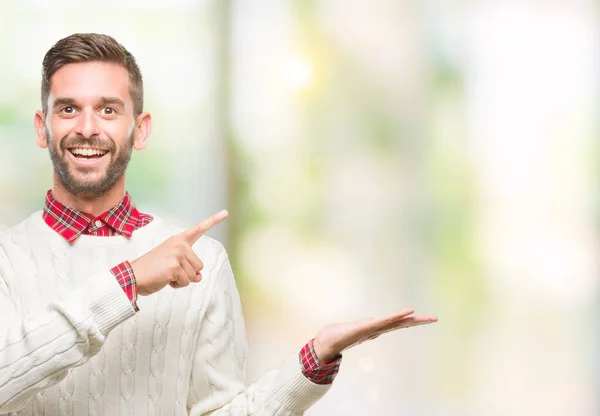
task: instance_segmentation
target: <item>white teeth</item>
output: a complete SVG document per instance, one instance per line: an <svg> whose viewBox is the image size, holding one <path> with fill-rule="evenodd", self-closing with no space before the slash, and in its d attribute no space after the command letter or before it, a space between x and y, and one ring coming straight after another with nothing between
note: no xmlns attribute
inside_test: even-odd
<svg viewBox="0 0 600 416"><path fill-rule="evenodd" d="M76 149L71 149L71 152L76 155L88 156L99 155L103 155L107 152L102 150L97 149L81 148L74 148Z"/></svg>

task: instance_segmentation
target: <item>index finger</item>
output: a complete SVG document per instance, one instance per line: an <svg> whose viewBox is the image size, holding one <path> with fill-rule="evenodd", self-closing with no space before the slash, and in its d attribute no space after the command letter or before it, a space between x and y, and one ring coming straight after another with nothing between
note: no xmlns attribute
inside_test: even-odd
<svg viewBox="0 0 600 416"><path fill-rule="evenodd" d="M192 245L206 232L215 225L227 218L228 214L227 210L222 210L210 216L198 224L182 232L181 234L188 244Z"/></svg>

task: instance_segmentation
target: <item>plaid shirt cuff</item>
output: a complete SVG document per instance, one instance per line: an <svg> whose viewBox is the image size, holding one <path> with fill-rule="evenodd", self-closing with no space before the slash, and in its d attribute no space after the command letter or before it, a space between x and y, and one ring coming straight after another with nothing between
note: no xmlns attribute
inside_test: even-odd
<svg viewBox="0 0 600 416"><path fill-rule="evenodd" d="M128 297L135 311L139 311L137 304L138 291L137 290L137 285L133 269L128 261L124 261L110 270L113 274L121 286L125 293Z"/></svg>
<svg viewBox="0 0 600 416"><path fill-rule="evenodd" d="M334 361L325 365L320 365L318 358L314 350L313 343L314 339L313 339L303 347L299 354L303 375L315 384L325 385L332 384L339 370L341 362L342 356L338 355Z"/></svg>

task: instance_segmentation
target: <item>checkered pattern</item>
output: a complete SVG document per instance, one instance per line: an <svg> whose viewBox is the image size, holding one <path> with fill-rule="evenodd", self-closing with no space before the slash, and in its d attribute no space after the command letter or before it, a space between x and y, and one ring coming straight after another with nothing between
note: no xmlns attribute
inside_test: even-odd
<svg viewBox="0 0 600 416"><path fill-rule="evenodd" d="M133 232L151 222L153 218L149 215L141 213L134 206L128 193L118 205L96 217L90 214L74 210L65 206L53 198L51 191L48 191L42 215L45 223L71 243L77 240L80 235L107 236L123 235L130 238ZM116 266L111 270L130 300L135 310L137 311L137 286L134 273L130 263L126 261Z"/></svg>
<svg viewBox="0 0 600 416"><path fill-rule="evenodd" d="M334 361L325 365L320 365L318 358L314 350L313 341L315 340L310 340L302 349L299 354L300 361L302 365L302 371L305 377L317 384L323 385L332 384L339 370L342 358L339 354Z"/></svg>
<svg viewBox="0 0 600 416"><path fill-rule="evenodd" d="M141 214L132 203L128 192L119 204L111 209L96 217L84 212L77 211L65 206L53 198L51 191L48 191L42 215L45 222L54 230L66 239L72 244L80 235L107 236L122 235L130 238L133 231L146 225L152 221L152 217L146 214Z"/></svg>
<svg viewBox="0 0 600 416"><path fill-rule="evenodd" d="M136 281L134 272L129 261L124 261L110 270L117 279L117 280L127 295L131 302L136 312L140 309L137 306L137 300L138 294Z"/></svg>

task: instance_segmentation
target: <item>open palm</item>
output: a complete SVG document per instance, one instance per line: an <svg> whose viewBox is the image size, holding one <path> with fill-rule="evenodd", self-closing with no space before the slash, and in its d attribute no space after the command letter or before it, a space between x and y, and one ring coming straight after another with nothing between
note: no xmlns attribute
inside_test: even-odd
<svg viewBox="0 0 600 416"><path fill-rule="evenodd" d="M376 338L382 334L399 329L428 324L433 323L437 321L437 317L428 315L413 315L414 309L406 309L396 314L382 318L366 318L354 322L331 324L324 327L318 332L314 340L314 346L315 352L321 364L326 364L330 362L343 351L353 346L368 340Z"/></svg>

